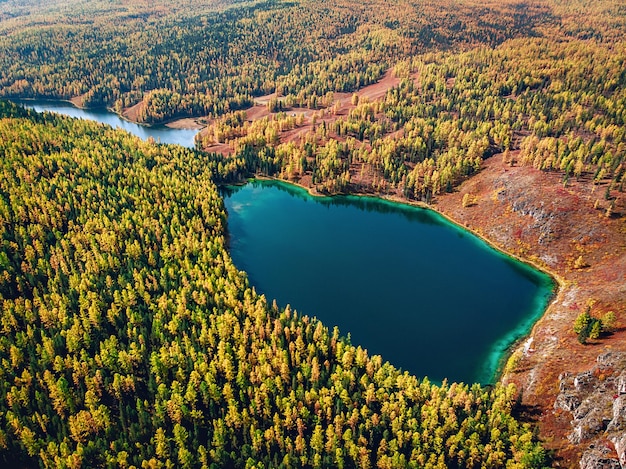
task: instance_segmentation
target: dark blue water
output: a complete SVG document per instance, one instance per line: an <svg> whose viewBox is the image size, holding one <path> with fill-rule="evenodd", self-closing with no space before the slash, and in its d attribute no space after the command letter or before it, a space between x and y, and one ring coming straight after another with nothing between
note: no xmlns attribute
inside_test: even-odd
<svg viewBox="0 0 626 469"><path fill-rule="evenodd" d="M329 327L338 326L342 334L350 334L352 343L367 348L370 354L379 354L394 365L419 376L426 376L435 381L493 382L499 360L515 340L526 335L547 306L554 285L549 277L494 250L480 239L452 224L432 211L368 198L348 196L316 199L300 188L273 181L256 181L241 187L227 188L224 193L228 216L231 255L237 267L247 272L252 284L271 301L274 297L281 306L289 304L300 313L318 317Z"/></svg>
<svg viewBox="0 0 626 469"><path fill-rule="evenodd" d="M194 139L198 129L174 129L162 125L154 126L149 126L141 125L124 120L117 115L104 109L100 110L87 110L78 108L68 102L62 101L34 100L15 100L22 105L38 112L48 111L72 117L87 119L107 124L115 128L119 128L127 131L145 140L152 138L159 143L165 143L178 144L190 148L194 147Z"/></svg>

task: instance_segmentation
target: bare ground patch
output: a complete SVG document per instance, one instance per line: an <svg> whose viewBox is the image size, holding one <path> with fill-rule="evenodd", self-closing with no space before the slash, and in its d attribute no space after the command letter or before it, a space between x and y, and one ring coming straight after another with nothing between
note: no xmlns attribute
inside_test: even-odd
<svg viewBox="0 0 626 469"><path fill-rule="evenodd" d="M615 312L621 325L626 325L626 218L606 218L604 210L595 208L593 182L576 180L564 188L560 174L542 172L529 167L508 167L497 154L485 162L483 170L461 185L457 192L439 197L434 207L459 223L481 234L502 249L541 266L559 278L561 284L557 295L532 332L532 347L524 356L516 373L509 374L504 380L517 383L522 393L522 403L529 409L534 409L531 417L538 424L545 446L556 451L557 457L555 463L562 467L576 467L585 445L571 445L566 437L570 430L570 414L554 410L554 402L559 392L559 375L566 371L575 373L589 369L595 362L598 355L606 351L626 351L626 333L623 327L611 335L586 345L580 344L572 329L574 320L585 308L589 300L594 300L593 313L598 316L610 310ZM462 196L469 192L477 198L476 206L462 208ZM582 255L588 265L583 268L574 268L575 259ZM616 206L623 211L624 197L616 200Z"/></svg>

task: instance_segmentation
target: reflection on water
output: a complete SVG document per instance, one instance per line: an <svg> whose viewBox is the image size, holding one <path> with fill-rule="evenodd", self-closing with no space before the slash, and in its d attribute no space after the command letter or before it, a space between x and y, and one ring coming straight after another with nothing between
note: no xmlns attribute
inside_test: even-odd
<svg viewBox="0 0 626 469"><path fill-rule="evenodd" d="M427 224L440 224L444 222L441 218L432 216L432 214L429 210L415 206L393 202L375 197L347 195L319 196L311 196L307 190L301 187L291 184L276 180L264 180L252 179L246 184L255 188L270 187L274 188L278 191L286 193L305 202L314 200L315 203L328 207L351 207L362 211L369 212L396 214L405 218ZM244 189L246 185L233 185L219 188L224 196L231 196L239 191ZM458 232L462 235L464 232Z"/></svg>
<svg viewBox="0 0 626 469"><path fill-rule="evenodd" d="M72 103L63 101L37 100L14 100L28 108L32 109L38 112L53 112L72 117L91 120L110 125L115 128L119 128L127 131L145 140L152 138L159 143L178 144L190 148L194 148L195 144L194 139L198 131L197 129L176 129L167 127L162 125L154 126L146 126L130 122L121 118L116 114L103 109L82 109L75 107Z"/></svg>

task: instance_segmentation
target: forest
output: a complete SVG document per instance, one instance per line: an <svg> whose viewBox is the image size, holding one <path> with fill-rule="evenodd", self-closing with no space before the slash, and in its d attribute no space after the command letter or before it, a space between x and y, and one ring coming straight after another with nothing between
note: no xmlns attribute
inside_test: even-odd
<svg viewBox="0 0 626 469"><path fill-rule="evenodd" d="M304 127L302 116L279 110L262 119L249 121L245 111L232 112L215 119L199 138L199 146L210 150L214 144L228 144L228 152L247 171L240 176L259 173L301 183L324 193L348 192L390 194L410 200L430 202L436 195L447 192L480 169L483 160L495 154L510 164L531 165L540 170L562 172L564 186L569 179L587 177L606 187L603 196L611 204L615 194L623 193L626 175L625 158L626 49L575 40L563 44L541 39L515 39L494 48L478 48L465 53L428 53L396 65L395 74L402 79L399 85L390 89L382 99L374 102L353 100L354 107L342 115L335 115L333 104L315 113L313 126ZM299 128L304 130L300 139L282 140L282 133Z"/></svg>
<svg viewBox="0 0 626 469"><path fill-rule="evenodd" d="M103 125L51 115L37 115L5 102L0 103L0 178L2 334L0 338L0 456L5 463L50 467L468 467L542 467L548 459L528 424L521 424L513 417L516 395L514 386L451 384L434 385L398 370L314 319L270 303L251 288L244 273L234 268L224 244L225 212L213 181L220 156L167 145L155 145Z"/></svg>
<svg viewBox="0 0 626 469"><path fill-rule="evenodd" d="M155 123L183 116L217 115L251 106L253 97L274 92L291 97L296 105L316 107L316 102L328 92L349 91L374 82L397 60L423 50L477 44L495 44L511 37L525 34L545 21L544 10L538 7L523 9L518 5L492 1L489 7L480 8L469 2L454 10L438 4L418 5L406 0L393 5L383 0L361 3L348 0L328 3L309 0L290 2L269 0L223 6L193 2L176 7L170 2L161 1L150 8L136 4L112 6L105 2L86 2L79 16L61 2L53 2L49 9L38 7L41 17L33 13L0 5L0 17L9 17L0 23L0 78L0 97L43 97L75 100L80 106L106 106L120 112L132 107L134 120Z"/></svg>
<svg viewBox="0 0 626 469"><path fill-rule="evenodd" d="M596 205L608 219L624 190L626 138L626 6L623 1L450 1L419 3L410 0L353 2L286 1L142 2L9 0L0 3L0 98L63 98L83 107L106 107L134 121L155 124L192 116L207 124L194 150L148 142L99 124L28 111L5 100L0 100L0 364L0 465L23 467L298 467L541 468L551 463L531 426L518 420L520 395L513 385L435 384L402 371L350 341L341 332L259 295L229 258L226 240L226 214L216 184L242 181L253 175L271 175L329 194L344 192L388 195L429 203L480 171L486 157L558 174L563 185L586 178L599 186ZM388 75L398 80L379 100L359 99L358 91ZM255 120L248 115L257 98L270 96L265 117ZM344 95L353 95L346 111L335 104ZM299 138L285 137L300 128Z"/></svg>

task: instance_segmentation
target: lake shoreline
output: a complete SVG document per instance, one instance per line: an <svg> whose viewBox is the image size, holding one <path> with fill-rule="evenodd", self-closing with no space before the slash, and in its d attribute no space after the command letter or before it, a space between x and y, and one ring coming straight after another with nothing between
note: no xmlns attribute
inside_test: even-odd
<svg viewBox="0 0 626 469"><path fill-rule="evenodd" d="M347 195L384 201L400 205L406 205L432 211L437 214L456 227L475 236L496 251L510 259L532 268L549 277L553 285L552 293L546 303L546 308L533 320L533 324L528 333L519 337L512 342L501 355L498 360L498 365L492 379L494 383L502 381L504 377L504 366L513 353L521 348L533 334L533 331L537 324L549 310L565 284L565 279L556 272L544 265L540 264L534 260L521 257L513 252L507 251L477 230L464 225L446 213L437 209L436 205L430 205L424 202L409 200L383 194L377 195L360 192L351 192L332 194L322 194L314 188L305 186L296 182L265 175L256 175L251 179L273 181L294 186L304 190L312 197L324 197L347 196ZM244 185L248 182L230 185Z"/></svg>
<svg viewBox="0 0 626 469"><path fill-rule="evenodd" d="M622 240L626 224L624 218L607 218L594 207L594 183L590 180L571 181L564 191L561 174L538 171L531 167L505 164L497 154L483 162L482 170L459 185L453 193L439 195L433 206L417 202L409 204L430 209L477 236L506 255L533 267L551 276L556 282L554 293L543 314L537 319L529 333L511 346L508 353L520 355L519 363L505 373L502 361L499 382L516 384L522 409L536 409L536 413L521 414L524 420L536 425L547 449L556 451L568 467L578 464L584 447L571 445L568 439L571 417L568 413L553 410L558 391L559 376L564 372L576 373L585 371L594 365L598 355L606 351L626 351L626 329L622 312L626 309L626 300L619 279L626 280L626 257ZM595 301L592 314L599 316L611 310L618 314L618 329L612 334L587 345L580 344L572 328L575 317L584 310L589 299ZM514 209L520 200L547 216L541 218L535 217L534 212L526 213ZM463 207L462 197L469 193L479 201L473 207ZM588 264L582 268L574 268L574 261L582 254ZM323 194L297 183L288 182L318 196ZM589 232L594 233L596 241L589 239ZM395 197L380 197L393 202ZM544 232L552 233L547 237L543 236Z"/></svg>
<svg viewBox="0 0 626 469"><path fill-rule="evenodd" d="M199 131L205 128L207 125L200 122L201 117L182 117L151 124L142 122L132 118L125 114L126 110L120 113L111 108L104 106L91 107L81 105L79 97L67 99L39 97L34 98L26 97L9 97L3 98L16 103L29 102L48 102L52 104L57 103L67 103L79 110L86 111L105 111L115 115L121 119L132 124L148 128L152 128L165 127L178 130L195 130Z"/></svg>
<svg viewBox="0 0 626 469"><path fill-rule="evenodd" d="M551 277L512 258L433 210L376 197L345 196L335 197L312 197L307 190L284 181L259 177L239 188L223 189L223 194L228 214L228 229L233 240L230 251L235 265L249 273L254 285L269 297L291 304L307 314L315 314L330 326L337 323L344 334L350 331L357 342L374 354L381 354L396 366L418 376L431 379L492 385L500 379L500 363L507 359L510 347L525 337L538 317L545 311L555 286ZM449 317L448 344L436 335L422 336L421 329L437 329L441 327L440 314ZM302 272L290 259L296 259L308 266L298 282L284 276L285 271ZM355 313L367 324L379 322L380 340L370 333L372 326L362 326ZM324 299L309 294L301 285L325 291ZM321 261L309 252L325 252L329 260ZM388 311L387 320L380 324L379 311ZM344 265L349 266L346 279L338 274ZM484 325L468 335L467 331L474 323ZM300 240L296 245L309 248L294 248L290 240ZM434 352L440 359L424 359ZM277 237L284 237L286 242L276 244ZM369 292L378 292L368 302ZM318 275L309 276L310 269ZM384 240L383 246L374 240ZM334 285L342 285L341 292ZM358 259L371 259L364 263Z"/></svg>
<svg viewBox="0 0 626 469"><path fill-rule="evenodd" d="M192 149L196 149L196 136L200 133L198 129L188 128L193 127L185 118L181 122L171 123L167 125L152 125L137 123L132 121L110 109L102 107L81 108L74 102L66 100L25 98L23 99L11 99L15 103L40 112L50 112L75 118L89 119L131 133L144 140L151 140L156 143L177 144Z"/></svg>
<svg viewBox="0 0 626 469"><path fill-rule="evenodd" d="M454 193L438 195L435 203L426 206L476 235L500 251L551 276L557 284L552 301L526 337L533 340L531 346L525 347L526 341L521 340L510 348L510 354L521 354L521 360L516 368L500 375L500 381L516 383L522 405L541 410L541 417L528 416L528 420L539 425L541 435L551 441L546 447L555 451L570 465L578 465L582 452L580 445L571 445L566 437L571 418L553 412L559 378L562 373L582 371L594 365L598 354L608 351L626 351L626 318L621 311L626 311L626 293L620 288L626 281L626 247L620 241L626 231L625 211L608 219L603 214L607 203L600 201L598 209L594 203L596 186L590 178L571 180L564 185L560 172L542 172L531 167L505 164L497 154L483 161L481 170L455 188ZM621 326L613 335L604 337L593 347L579 344L571 327L577 315L584 310L588 301L595 301L594 314L599 316L608 311L615 311ZM472 207L463 207L462 198L467 193L480 201ZM585 258L586 267L576 269L573 262L581 256ZM532 208L526 213L517 211L515 207L520 205ZM295 183L313 195L319 195L314 189ZM514 161L519 153L517 149L510 154ZM383 199L394 201L395 197L384 195ZM544 219L536 217L536 213L547 215ZM359 194L369 198L373 194Z"/></svg>
<svg viewBox="0 0 626 469"><path fill-rule="evenodd" d="M559 284L544 313L535 323L527 337L530 342L522 342L512 351L520 357L518 365L500 378L502 383L514 383L519 390L522 409L537 409L524 415L527 420L538 425L540 434L548 449L555 450L565 463L564 468L578 465L583 448L568 441L571 415L554 410L554 403L559 391L559 376L565 372L581 372L594 365L599 354L609 351L624 351L626 347L624 317L620 312L626 310L626 297L623 293L626 279L626 254L623 235L626 225L625 218L608 218L594 206L594 185L591 179L572 180L565 188L559 172L543 172L529 166L509 165L496 155L483 162L481 171L464 182L452 193L439 196L436 202L437 210L461 226L472 231L502 251L551 275ZM612 334L586 345L580 344L573 330L574 319L585 310L590 299L594 301L591 313L598 318L611 309L617 313L622 327ZM473 207L463 207L462 200L467 193L478 201ZM585 266L576 268L576 261L582 255ZM519 206L532 207L528 210L517 210Z"/></svg>

